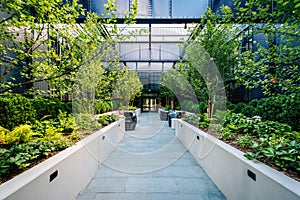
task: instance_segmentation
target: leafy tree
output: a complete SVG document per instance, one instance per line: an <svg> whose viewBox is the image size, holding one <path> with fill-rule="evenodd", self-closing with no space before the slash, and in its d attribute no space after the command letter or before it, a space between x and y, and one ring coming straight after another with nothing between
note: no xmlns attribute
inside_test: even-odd
<svg viewBox="0 0 300 200"><path fill-rule="evenodd" d="M300 83L300 71L299 67L300 59L300 47L299 42L300 34L299 30L300 10L300 0L294 0L290 1L276 0L258 1L248 0L244 6L238 0L236 3L237 17L238 23L244 23L244 26L251 26L249 37L253 39L253 47L242 52L238 59L238 63L235 69L236 78L248 88L261 87L264 94L271 96L273 95L282 94L291 96L295 96L299 95ZM261 22L260 24L252 22ZM260 35L260 38L256 37Z"/></svg>
<svg viewBox="0 0 300 200"><path fill-rule="evenodd" d="M122 77L118 79L116 83L115 88L113 91L113 95L112 95L114 100L119 100L123 101L120 103L125 106L128 106L133 99L134 101L134 98L140 96L143 86L140 80L138 75L135 71L129 70L125 67L124 69L123 67L123 73Z"/></svg>
<svg viewBox="0 0 300 200"><path fill-rule="evenodd" d="M75 55L78 55L78 62L80 67L72 80L75 83L71 89L75 93L74 97L74 112L78 113L95 114L95 103L97 98L97 102L111 100L111 92L112 94L111 86L115 84L120 73L120 67L119 63L120 57L117 44L125 38L120 29L114 24L107 24L115 22L113 20L115 16L114 13L117 12L117 7L112 3L115 1L109 1L105 6L107 10L107 14L109 13L113 15L111 18L103 18L93 13L88 13L85 23L81 26L81 30L77 36L73 39L76 49ZM133 23L132 18L130 18L135 16L131 13L136 13L136 8L137 4L133 4L128 18L127 23ZM73 28L78 28L77 26Z"/></svg>
<svg viewBox="0 0 300 200"><path fill-rule="evenodd" d="M38 1L34 0L24 1L19 0L15 1L1 1L3 19L0 23L0 38L1 42L0 47L1 58L0 89L0 93L11 93L14 88L26 86L27 93L31 93L34 88L32 86L37 82L46 81L50 88L50 91L34 91L35 93L40 92L49 92L54 96L64 95L73 91L73 87L81 67L86 67L91 60L97 60L92 62L101 65L115 65L118 61L117 57L116 44L124 38L121 32L118 28L115 23L116 14L118 10L113 0L104 5L107 11L102 16L110 16L110 18L105 18L92 13L88 13L84 24L79 24L75 23L80 14L84 14L80 4L75 0L71 2L62 0L44 0ZM127 12L124 17L127 24L134 23L134 19L137 13L137 1L135 0L131 5L130 12ZM101 52L105 52L102 56Z"/></svg>
<svg viewBox="0 0 300 200"><path fill-rule="evenodd" d="M206 102L208 110L206 111L210 118L215 110L215 104L221 101L225 101L224 97L225 97L223 81L230 78L237 54L239 43L235 36L239 29L237 25L230 23L230 19L234 16L229 7L222 6L221 13L213 13L211 9L207 10L200 22L192 32L192 40L187 43L183 48L185 51L185 56L184 58L185 62L181 63L180 69L182 74L187 78L193 87L197 95L200 102ZM223 106L223 102L217 106ZM222 22L220 20L222 14Z"/></svg>
<svg viewBox="0 0 300 200"><path fill-rule="evenodd" d="M68 46L61 43L61 39L69 37L70 33L62 24L74 24L80 13L82 13L81 5L75 0L71 3L61 0L38 0L40 1L32 0L25 1L19 0L0 0L1 10L0 33L0 51L1 57L0 64L1 68L0 79L0 93L10 93L14 88L23 87L28 91L33 88L33 83L58 77L69 72L70 65L64 64L65 59L59 55ZM59 44L62 51L58 52L57 46ZM52 76L49 75L44 78L44 74L52 74ZM59 75L54 73L60 71Z"/></svg>
<svg viewBox="0 0 300 200"><path fill-rule="evenodd" d="M178 101L181 105L182 106L183 101L191 101L197 104L198 101L195 93L192 87L184 75L183 75L175 69L172 69L162 73L161 79L159 83L159 90L160 96L166 97L170 99Z"/></svg>

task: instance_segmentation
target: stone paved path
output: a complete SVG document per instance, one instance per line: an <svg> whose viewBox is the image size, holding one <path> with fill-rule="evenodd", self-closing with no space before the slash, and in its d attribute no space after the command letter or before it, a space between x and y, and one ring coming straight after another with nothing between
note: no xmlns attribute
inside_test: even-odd
<svg viewBox="0 0 300 200"><path fill-rule="evenodd" d="M167 121L161 121L157 113L142 113L138 120L138 125L134 131L126 131L124 138L115 150L98 170L96 174L85 189L79 195L77 200L144 200L178 200L224 200L225 198L216 186L181 143L175 136L175 132L168 125Z"/></svg>

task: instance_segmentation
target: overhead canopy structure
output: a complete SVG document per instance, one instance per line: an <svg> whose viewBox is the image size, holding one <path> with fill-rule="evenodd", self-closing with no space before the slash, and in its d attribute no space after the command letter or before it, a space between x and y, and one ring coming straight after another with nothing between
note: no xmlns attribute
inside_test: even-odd
<svg viewBox="0 0 300 200"><path fill-rule="evenodd" d="M188 22L197 21L200 17L205 11L207 7L214 5L212 0L157 0L139 0L138 10L137 23L183 23ZM107 0L81 0L80 3L82 3L85 9L96 13L101 16L105 9L104 4L107 3ZM129 10L133 0L116 0L115 4L118 6L119 12L117 13L117 17L121 23L122 20L122 16L125 12Z"/></svg>
<svg viewBox="0 0 300 200"><path fill-rule="evenodd" d="M160 79L161 73L174 67L176 67L179 57L182 57L183 53L179 46L183 41L187 40L190 34L188 28L193 25L171 24L139 24L130 26L122 25L118 25L125 29L125 33L134 30L138 31L143 30L141 34L134 37L132 37L121 43L119 47L121 56L121 66L127 66L129 69L137 71L142 82L147 88L144 89L155 91L155 84L157 84Z"/></svg>
<svg viewBox="0 0 300 200"><path fill-rule="evenodd" d="M219 10L222 4L232 7L234 0L138 0L138 12L135 25L125 25L123 17L126 12L130 10L133 0L116 0L115 3L118 7L119 11L116 18L117 26L122 30L125 35L133 30L142 31L141 34L136 35L119 44L119 49L121 57L120 63L120 67L128 66L126 67L137 72L144 86L144 92L148 93L153 93L157 92L157 84L159 83L162 72L169 70L173 68L177 68L178 59L183 57L183 52L180 46L183 42L188 40L192 34L190 28L194 27L196 23L200 22L201 17L209 7L214 11ZM103 15L105 8L104 4L106 4L108 0L80 0L86 10L94 12L105 18L111 17Z"/></svg>
<svg viewBox="0 0 300 200"><path fill-rule="evenodd" d="M160 79L161 73L176 66L179 58L183 56L183 53L179 46L183 41L187 40L190 34L189 29L192 25L192 22L199 22L201 16L206 11L207 7L212 6L212 0L206 0L202 1L196 0L138 0L138 12L136 21L137 25L126 25L122 24L123 20L122 16L128 11L129 11L133 1L131 0L116 0L115 3L118 7L117 20L118 26L124 30L125 35L133 30L144 30L141 34L131 38L121 43L119 47L121 58L121 67L126 66L132 70L137 71L143 84L148 86L147 90L150 89L155 90L155 84L157 84ZM107 0L81 0L80 3L82 3L85 9L96 13L103 16L103 14Z"/></svg>

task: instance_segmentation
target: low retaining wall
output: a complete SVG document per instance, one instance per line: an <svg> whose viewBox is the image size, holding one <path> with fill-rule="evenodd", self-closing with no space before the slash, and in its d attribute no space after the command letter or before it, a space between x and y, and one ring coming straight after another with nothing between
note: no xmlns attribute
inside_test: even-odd
<svg viewBox="0 0 300 200"><path fill-rule="evenodd" d="M9 181L0 185L0 199L7 199L16 200L20 199L25 200L31 200L35 199L46 200L68 200L75 199L81 190L85 188L85 187L94 175L98 168L101 164L113 150L116 144L117 144L123 139L125 128L125 122L123 118L117 122L111 124L94 133L83 140L68 148L63 151L30 169Z"/></svg>
<svg viewBox="0 0 300 200"><path fill-rule="evenodd" d="M260 162L256 161L251 161L244 157L244 153L221 141L185 122L179 119L174 119L175 125L176 135L191 153L197 161L204 169L210 177L228 199L233 200L252 200L256 199L267 200L284 200L282 199L296 200L300 200L300 183Z"/></svg>
<svg viewBox="0 0 300 200"><path fill-rule="evenodd" d="M141 112L141 108L139 108L135 110L135 112L138 118L140 116Z"/></svg>

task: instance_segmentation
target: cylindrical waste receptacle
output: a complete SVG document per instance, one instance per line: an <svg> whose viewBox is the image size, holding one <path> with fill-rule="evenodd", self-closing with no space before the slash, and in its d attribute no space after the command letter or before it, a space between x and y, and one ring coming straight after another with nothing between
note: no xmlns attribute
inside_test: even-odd
<svg viewBox="0 0 300 200"><path fill-rule="evenodd" d="M169 118L168 116L169 120L169 127L171 127L171 121L172 123L171 119L176 118L177 118L177 114L175 112L171 112L170 114L169 112Z"/></svg>

